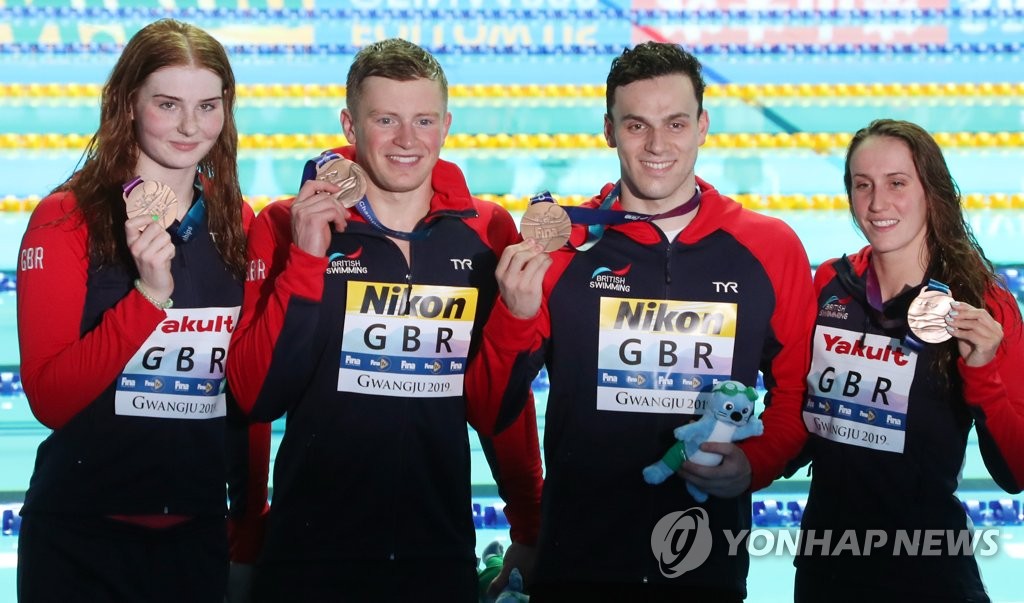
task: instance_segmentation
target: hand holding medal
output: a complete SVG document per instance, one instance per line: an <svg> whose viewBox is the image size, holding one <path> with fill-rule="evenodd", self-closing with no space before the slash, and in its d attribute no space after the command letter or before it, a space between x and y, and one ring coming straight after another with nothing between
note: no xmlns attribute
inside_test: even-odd
<svg viewBox="0 0 1024 603"><path fill-rule="evenodd" d="M537 314L542 300L542 286L544 275L552 263L550 252L560 249L568 242L572 226L568 213L554 201L550 194L546 192L534 197L521 219L520 231L524 241L506 248L503 252L495 272L502 299L512 315L522 319L531 318Z"/></svg>
<svg viewBox="0 0 1024 603"><path fill-rule="evenodd" d="M521 220L520 231L524 239L533 239L548 252L554 251L562 247L568 242L571 229L570 218L562 207L555 203L541 202L531 204L527 209Z"/></svg>
<svg viewBox="0 0 1024 603"><path fill-rule="evenodd" d="M931 343L940 343L955 337L960 356L966 365L976 367L988 364L996 355L1004 336L1003 327L985 308L977 308L966 303L954 301L945 285L932 279L908 308L908 324L916 340Z"/></svg>
<svg viewBox="0 0 1024 603"><path fill-rule="evenodd" d="M339 156L318 166L316 173L316 179L334 184L342 188L334 197L345 207L352 208L366 195L366 175L362 168L353 162Z"/></svg>
<svg viewBox="0 0 1024 603"><path fill-rule="evenodd" d="M946 317L950 312L954 299L949 293L948 287L941 283L932 280L911 303L908 309L907 323L912 332L920 341L934 344L949 340L952 336L947 329Z"/></svg>
<svg viewBox="0 0 1024 603"><path fill-rule="evenodd" d="M165 184L155 181L144 181L141 177L137 177L123 186L123 198L126 204L127 216L129 220L140 215L149 215L153 216L154 221L158 221L163 229L168 228L177 217L178 209L178 201L173 191Z"/></svg>
<svg viewBox="0 0 1024 603"><path fill-rule="evenodd" d="M175 288L171 271L171 262L175 254L175 248L168 229L177 219L178 209L178 200L172 189L159 181L144 181L140 175L122 186L122 197L125 203L128 221L125 226L126 240L140 278L135 279L134 286L142 297L159 309L166 310L174 306L170 296ZM148 228L153 223L159 224L159 230ZM145 222L131 220L145 216Z"/></svg>

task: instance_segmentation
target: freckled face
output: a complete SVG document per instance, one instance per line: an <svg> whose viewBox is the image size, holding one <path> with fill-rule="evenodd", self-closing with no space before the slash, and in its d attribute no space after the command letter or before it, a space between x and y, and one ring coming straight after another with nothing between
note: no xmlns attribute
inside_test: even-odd
<svg viewBox="0 0 1024 603"><path fill-rule="evenodd" d="M407 81L399 81L372 75L363 81L357 105L343 110L341 118L344 131L348 140L356 145L358 163L366 169L374 185L383 191L395 193L422 192L431 190L431 174L446 138L451 122L451 114L447 112L440 84L435 81L423 78Z"/></svg>
<svg viewBox="0 0 1024 603"><path fill-rule="evenodd" d="M216 142L224 126L223 83L220 77L210 70L189 66L175 66L157 70L149 76L135 95L132 108L135 131L140 149L137 171L157 176L160 172L186 170L194 171Z"/></svg>

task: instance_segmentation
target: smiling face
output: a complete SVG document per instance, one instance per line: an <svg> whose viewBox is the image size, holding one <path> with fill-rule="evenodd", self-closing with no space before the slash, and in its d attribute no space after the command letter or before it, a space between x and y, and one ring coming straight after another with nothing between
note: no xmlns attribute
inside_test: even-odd
<svg viewBox="0 0 1024 603"><path fill-rule="evenodd" d="M224 126L223 83L220 77L210 70L189 66L175 66L160 69L152 73L134 95L131 109L135 132L140 151L135 172L157 180L172 180L170 173L185 171L194 173L197 167L216 142Z"/></svg>
<svg viewBox="0 0 1024 603"><path fill-rule="evenodd" d="M872 246L873 254L927 266L926 249L928 202L910 148L903 140L888 136L871 136L862 141L852 153L849 163L851 206L857 224Z"/></svg>
<svg viewBox="0 0 1024 603"><path fill-rule="evenodd" d="M348 141L356 145L357 161L367 172L374 187L386 193L408 193L431 194L431 172L437 162L451 123L451 115L447 112L443 92L439 82L424 78L402 81L372 75L363 80L359 96L355 105L342 111L342 125Z"/></svg>
<svg viewBox="0 0 1024 603"><path fill-rule="evenodd" d="M641 79L616 89L611 113L605 117L604 135L609 146L617 149L620 163L623 206L628 210L655 213L675 207L691 198L695 190L694 168L699 148L705 141L709 124L708 113L701 110L691 80L683 74L671 74L648 79Z"/></svg>

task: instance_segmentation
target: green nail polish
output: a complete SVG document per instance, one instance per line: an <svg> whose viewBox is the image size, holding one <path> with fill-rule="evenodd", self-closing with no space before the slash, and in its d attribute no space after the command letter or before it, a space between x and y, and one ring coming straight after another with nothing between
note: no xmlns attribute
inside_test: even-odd
<svg viewBox="0 0 1024 603"><path fill-rule="evenodd" d="M155 214L151 216L154 222L159 221L160 217L159 215Z"/></svg>

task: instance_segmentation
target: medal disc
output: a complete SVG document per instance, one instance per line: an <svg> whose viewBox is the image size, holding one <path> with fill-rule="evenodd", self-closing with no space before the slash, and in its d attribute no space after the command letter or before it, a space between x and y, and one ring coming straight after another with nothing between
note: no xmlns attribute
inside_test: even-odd
<svg viewBox="0 0 1024 603"><path fill-rule="evenodd" d="M571 231L571 222L564 209L555 203L542 202L533 204L528 207L521 220L520 230L524 239L533 239L543 246L546 252L550 252L561 248L569 239Z"/></svg>
<svg viewBox="0 0 1024 603"><path fill-rule="evenodd" d="M340 186L342 190L336 195L336 199L346 208L350 208L356 205L366 194L366 176L362 168L355 163L343 158L337 158L326 163L317 169L317 179Z"/></svg>
<svg viewBox="0 0 1024 603"><path fill-rule="evenodd" d="M942 291L925 289L913 300L908 309L908 325L916 337L925 343L941 343L951 338L951 334L947 331L945 319L951 308L951 304L954 300L950 295Z"/></svg>
<svg viewBox="0 0 1024 603"><path fill-rule="evenodd" d="M142 181L122 196L126 204L127 216L130 219L142 214L158 216L161 227L165 229L171 225L177 217L178 207L178 201L173 191L165 184L155 181Z"/></svg>

